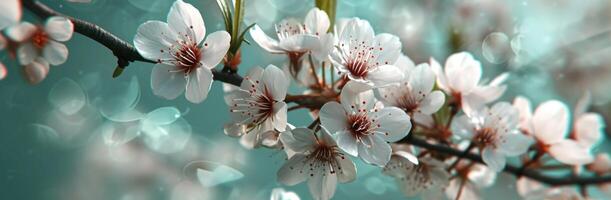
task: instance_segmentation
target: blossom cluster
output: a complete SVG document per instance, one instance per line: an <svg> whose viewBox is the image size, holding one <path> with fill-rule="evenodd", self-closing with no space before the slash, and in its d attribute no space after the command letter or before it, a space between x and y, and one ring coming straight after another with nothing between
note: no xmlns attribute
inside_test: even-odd
<svg viewBox="0 0 611 200"><path fill-rule="evenodd" d="M392 177L405 195L435 199L444 198L479 199L479 189L491 186L499 173L510 163L522 163L523 168L541 169L558 163L575 175L582 173L605 174L611 172L608 155L604 153L596 154L594 150L603 137L604 122L600 114L588 112L590 97L588 92L575 106L572 116L566 105L556 99L540 103L533 111L530 100L522 96L515 97L513 102L499 101L507 89L508 73L502 73L488 82L482 75L482 63L468 52L452 53L442 63L432 57L425 63L414 63L403 51L399 36L387 33L376 33L368 21L360 18L343 18L332 24L328 14L319 8L312 8L302 20L289 18L276 23L274 33L268 35L258 24L247 30L253 41L265 52L286 56L286 63L280 67L267 63L265 68L252 66L239 85L224 84L225 99L231 118L224 126L224 134L239 139L239 143L247 149L268 148L286 152L286 161L277 172L277 182L290 186L306 182L313 198L324 200L333 198L338 184L354 181L357 176L356 160L379 168L382 174ZM207 34L203 17L194 6L181 0L177 0L170 9L165 22L153 20L139 25L133 43L140 56L155 63L151 73L150 86L154 94L165 99L175 99L182 95L191 103L201 103L207 98L213 82L215 67L228 59L226 55L234 38L229 32L222 30ZM0 2L0 11L11 10L16 12L1 12L0 28L8 38L1 37L2 46L15 53L31 84L44 80L50 65L60 65L68 60L68 48L60 42L68 42L74 31L74 24L67 17L49 17L42 26L20 21L19 0ZM128 121L115 122L125 126L136 124L141 130L126 141L140 134L154 140L167 136L170 128L160 128L179 120L180 115L163 122L152 121L155 112L140 114ZM534 181L522 176L515 184L522 196L539 195L542 199L553 195L580 196L569 188L530 186ZM472 162L409 144L411 137L461 150L466 154L481 155L482 163ZM308 127L294 127L286 114L293 109L308 109L314 121ZM289 95L289 87L293 82L306 89L302 95ZM104 138L112 145L125 142L113 140L114 128ZM289 107L299 100L317 101L312 104ZM285 191L277 190L274 195L280 195Z"/></svg>

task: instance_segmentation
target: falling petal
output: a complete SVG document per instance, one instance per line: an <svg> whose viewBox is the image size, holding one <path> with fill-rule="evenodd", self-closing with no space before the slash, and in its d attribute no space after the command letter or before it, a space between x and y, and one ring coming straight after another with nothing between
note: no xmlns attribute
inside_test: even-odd
<svg viewBox="0 0 611 200"><path fill-rule="evenodd" d="M125 111L133 109L139 101L141 96L139 83L137 78L134 76L127 87L121 91L111 90L113 92L108 97L101 101L100 110L103 116L111 116L116 115Z"/></svg>
<svg viewBox="0 0 611 200"><path fill-rule="evenodd" d="M177 120L177 119L181 117L181 111L174 107L162 107L149 112L144 118L144 123L155 125L165 125L170 124Z"/></svg>
<svg viewBox="0 0 611 200"><path fill-rule="evenodd" d="M86 103L86 98L85 94L80 86L74 81L70 79L64 78L57 82L51 90L49 94L49 103L57 109L63 113L67 115L72 115L76 113L81 110Z"/></svg>
<svg viewBox="0 0 611 200"><path fill-rule="evenodd" d="M144 116L144 114L140 112L135 109L131 109L133 110L128 110L124 112L117 113L113 115L105 115L107 114L103 112L101 113L103 117L109 120L116 122L129 122L139 120L143 118Z"/></svg>
<svg viewBox="0 0 611 200"><path fill-rule="evenodd" d="M188 141L192 132L190 124L183 118L180 118L170 124L166 125L142 124L142 129L147 137L144 140L147 145L152 149L161 153L171 153L179 151L183 149Z"/></svg>
<svg viewBox="0 0 611 200"><path fill-rule="evenodd" d="M40 124L31 124L30 127L34 134L36 134L36 137L40 142L54 144L58 142L59 138L59 136L55 129L52 128L46 125Z"/></svg>
<svg viewBox="0 0 611 200"><path fill-rule="evenodd" d="M225 165L209 162L202 161L199 166L202 167L197 169L196 174L199 181L204 187L213 187L225 183L235 181L241 179L244 175L239 171L235 169Z"/></svg>
<svg viewBox="0 0 611 200"><path fill-rule="evenodd" d="M507 61L507 60L511 54L511 50L509 38L503 33L499 32L495 32L488 35L484 40L482 46L482 53L484 57L487 60L492 63L498 64Z"/></svg>
<svg viewBox="0 0 611 200"><path fill-rule="evenodd" d="M366 187L368 191L375 194L380 195L384 194L386 191L386 184L378 177L374 176L366 179L365 184Z"/></svg>
<svg viewBox="0 0 611 200"><path fill-rule="evenodd" d="M137 121L133 121L134 122L114 123L110 122L103 125L101 129L102 133L102 136L104 140L104 144L111 146L121 145L126 143L130 141L136 137L140 134L140 123Z"/></svg>

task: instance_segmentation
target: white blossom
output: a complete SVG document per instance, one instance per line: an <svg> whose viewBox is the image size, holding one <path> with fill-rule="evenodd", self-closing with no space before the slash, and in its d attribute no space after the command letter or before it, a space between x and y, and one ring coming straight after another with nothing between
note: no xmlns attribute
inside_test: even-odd
<svg viewBox="0 0 611 200"><path fill-rule="evenodd" d="M438 193L442 192L442 189L448 186L450 178L450 174L446 171L444 163L429 157L422 158L419 162L413 162L414 156L408 152L399 150L401 151L394 151L389 162L383 169L383 174L394 177L400 189L405 195L410 197L422 194L425 196L432 196L432 193Z"/></svg>
<svg viewBox="0 0 611 200"><path fill-rule="evenodd" d="M333 101L325 104L319 112L321 124L334 134L340 148L352 156L358 156L368 163L383 166L389 161L391 154L391 146L386 142L394 142L406 137L411 128L410 117L401 109L394 107L382 107L375 98L370 86L361 83L350 81L342 90L340 98L341 104Z"/></svg>
<svg viewBox="0 0 611 200"><path fill-rule="evenodd" d="M234 91L226 94L226 100L230 107L230 111L232 115L232 122L225 126L225 133L231 136L241 136L241 144L248 148L254 148L260 146L268 134L273 134L273 132L282 132L286 130L287 124L287 106L284 101L289 85L289 80L280 69L273 65L269 65L265 70L259 67L252 68L241 84L240 89Z"/></svg>
<svg viewBox="0 0 611 200"><path fill-rule="evenodd" d="M496 179L496 172L490 169L484 165L476 164L470 166L465 162L460 162L456 168L463 170L463 173L464 174L452 179L449 184L445 189L446 196L450 199L458 199L477 200L481 199L481 189L487 188L491 186L495 183ZM460 193L460 197L456 196Z"/></svg>
<svg viewBox="0 0 611 200"><path fill-rule="evenodd" d="M172 5L167 18L167 23L159 21L148 21L139 26L134 42L136 48L143 57L157 62L151 75L151 84L154 94L169 99L174 99L184 92L187 100L194 103L199 103L206 99L213 80L212 69L223 59L229 47L231 38L227 31L219 31L212 33L203 41L206 31L202 17L197 9L190 4L178 0Z"/></svg>
<svg viewBox="0 0 611 200"><path fill-rule="evenodd" d="M300 200L299 196L294 192L290 191L287 191L282 188L274 188L271 193L270 200Z"/></svg>
<svg viewBox="0 0 611 200"><path fill-rule="evenodd" d="M428 124L430 115L438 111L445 101L445 95L439 90L432 91L435 83L435 75L428 64L425 63L414 66L414 64L406 55L401 55L395 65L402 71L405 76L398 86L394 85L378 89L380 100L387 106L394 106L403 110L407 113L419 124Z"/></svg>
<svg viewBox="0 0 611 200"><path fill-rule="evenodd" d="M293 150L296 154L291 157L278 171L278 181L284 184L291 186L303 182L307 180L310 192L314 199L321 200L328 200L334 195L336 188L337 182L344 183L353 181L356 176L356 169L354 163L345 155L341 152L336 143L323 126L317 134L311 130L306 128L297 128L285 134L281 135L281 140L285 147Z"/></svg>
<svg viewBox="0 0 611 200"><path fill-rule="evenodd" d="M453 96L459 103L465 113L469 114L476 110L481 109L486 104L492 102L502 96L502 95L506 89L506 85L501 85L507 78L509 74L506 73L499 75L488 84L484 85L480 81L482 73L481 64L480 62L474 59L472 55L466 52L461 52L450 55L446 61L444 70L441 66L435 59L431 58L430 60L431 66L437 77L437 84L439 88L446 92L446 94Z"/></svg>
<svg viewBox="0 0 611 200"><path fill-rule="evenodd" d="M544 151L562 163L574 165L582 165L592 162L593 156L589 153L590 149L582 145L577 141L568 138L570 121L568 108L561 102L556 100L552 100L544 102L538 106L533 114L531 114L530 107L530 103L525 97L517 97L514 103L514 107L517 107L520 113L522 123L520 128L527 134L533 136L537 142L537 145ZM597 130L598 127L588 127L586 133L587 134L591 133L590 130Z"/></svg>
<svg viewBox="0 0 611 200"><path fill-rule="evenodd" d="M380 87L395 84L404 78L404 76L400 69L394 65L400 55L401 43L397 37L386 33L375 35L373 29L368 21L363 20L356 18L348 20L338 34L338 40L335 47L330 54L330 60L334 63L339 75L345 75L351 80L367 84L376 87Z"/></svg>
<svg viewBox="0 0 611 200"><path fill-rule="evenodd" d="M304 55L311 52L317 59L322 60L327 57L333 41L333 35L327 32L330 26L330 22L327 14L323 11L317 8L312 8L305 17L304 23L299 22L293 18L288 18L281 21L275 25L275 31L277 36L277 40L272 38L265 34L261 28L257 25L251 28L249 32L254 41L265 50L271 53L278 54L286 54L289 58L291 65L291 75L295 77L302 67L301 61Z"/></svg>
<svg viewBox="0 0 611 200"><path fill-rule="evenodd" d="M481 151L483 161L493 170L498 172L502 170L506 163L506 157L511 157L520 155L526 152L532 142L531 138L523 134L519 131L518 124L519 117L518 112L512 105L506 102L498 102L490 108L485 108L470 115L464 115L455 117L452 121L451 127L452 133L463 139L469 140L475 143Z"/></svg>

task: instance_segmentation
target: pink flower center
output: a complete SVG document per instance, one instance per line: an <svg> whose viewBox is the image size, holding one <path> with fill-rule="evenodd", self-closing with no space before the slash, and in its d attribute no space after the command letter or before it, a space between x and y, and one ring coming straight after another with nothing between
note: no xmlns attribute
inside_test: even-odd
<svg viewBox="0 0 611 200"><path fill-rule="evenodd" d="M489 146L496 147L497 137L496 131L490 128L483 128L477 132L474 138L475 142L480 145L483 146Z"/></svg>
<svg viewBox="0 0 611 200"><path fill-rule="evenodd" d="M350 131L357 140L361 140L362 137L369 135L372 131L372 121L367 117L366 113L362 112L360 113L354 114L349 116L347 121L348 125Z"/></svg>
<svg viewBox="0 0 611 200"><path fill-rule="evenodd" d="M367 76L368 72L374 69L381 64L389 64L389 61L382 61L382 63L378 60L380 54L382 53L383 49L380 44L372 44L369 42L364 41L355 39L356 38L351 37L348 44L342 42L338 48L342 54L343 59L345 63L344 64L351 75L357 78L364 78Z"/></svg>
<svg viewBox="0 0 611 200"><path fill-rule="evenodd" d="M360 61L356 61L354 62L350 62L347 64L347 68L350 73L355 77L360 78L365 78L367 75L368 71L368 67L366 62Z"/></svg>
<svg viewBox="0 0 611 200"><path fill-rule="evenodd" d="M414 112L419 106L420 102L417 96L413 95L411 91L406 91L400 96L396 99L396 103L399 108L403 109L406 113L410 114ZM419 92L419 95L426 96L420 92Z"/></svg>
<svg viewBox="0 0 611 200"><path fill-rule="evenodd" d="M188 74L200 66L201 56L201 49L194 43L183 43L179 50L174 53L173 56L175 60L175 65L183 70L184 70L185 74Z"/></svg>
<svg viewBox="0 0 611 200"><path fill-rule="evenodd" d="M33 44L36 48L42 49L49 41L49 39L48 35L42 28L38 28L34 34L32 36L31 40Z"/></svg>

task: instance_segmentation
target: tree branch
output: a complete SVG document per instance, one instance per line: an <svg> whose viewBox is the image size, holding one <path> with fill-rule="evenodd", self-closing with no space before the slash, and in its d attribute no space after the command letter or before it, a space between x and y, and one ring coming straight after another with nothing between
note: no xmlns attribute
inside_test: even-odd
<svg viewBox="0 0 611 200"><path fill-rule="evenodd" d="M131 62L137 61L149 63L157 63L141 56L135 48L130 43L126 42L108 31L95 24L69 16L65 15L54 10L42 3L34 0L23 0L23 7L27 9L42 19L54 16L62 16L71 20L74 25L74 31L91 39L101 44L112 51L113 55L117 57L118 61L118 67L125 68ZM215 80L239 86L243 78L236 73L223 72L213 69L212 72Z"/></svg>
<svg viewBox="0 0 611 200"><path fill-rule="evenodd" d="M101 44L110 50L118 59L119 67L125 67L131 62L137 61L149 63L157 63L141 56L133 46L109 32L98 26L92 23L62 14L35 0L23 0L24 7L43 19L53 16L63 16L68 18L73 22L76 32L85 36ZM518 177L523 176L554 186L567 185L578 185L582 186L592 184L611 183L611 176L597 177L554 177L541 174L536 171L527 169L523 170L519 167L507 165L503 171L513 174ZM468 153L443 145L430 143L422 139L415 137L407 137L399 142L406 143L420 147L431 151L435 151L465 159L467 159L481 163L483 162L480 156L472 153ZM305 107L318 109L325 103L335 99L336 97L309 95L298 95L294 96L288 95L285 102L293 102ZM223 72L213 69L214 80L215 80L239 86L244 78L235 73Z"/></svg>
<svg viewBox="0 0 611 200"><path fill-rule="evenodd" d="M611 176L589 177L575 177L571 176L563 177L555 177L542 174L534 170L527 169L523 170L519 167L507 164L503 171L514 175L517 177L524 176L534 180L554 186L571 185L585 185L607 183L611 182ZM415 137L408 137L398 142L401 143L405 143L409 144L430 150L458 157L460 157L481 163L483 163L481 156L471 153L464 154L464 152L445 145L432 144L422 139Z"/></svg>

